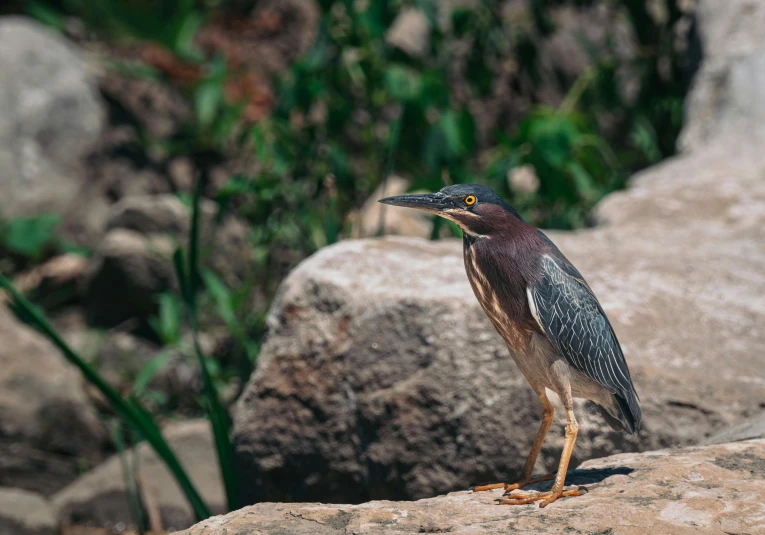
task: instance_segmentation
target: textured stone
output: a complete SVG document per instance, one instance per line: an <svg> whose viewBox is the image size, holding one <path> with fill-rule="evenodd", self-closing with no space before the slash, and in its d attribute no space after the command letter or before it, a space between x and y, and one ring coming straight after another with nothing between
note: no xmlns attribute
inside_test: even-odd
<svg viewBox="0 0 765 535"><path fill-rule="evenodd" d="M58 531L58 524L52 507L44 498L37 494L14 488L0 488L0 535L56 535Z"/></svg>
<svg viewBox="0 0 765 535"><path fill-rule="evenodd" d="M562 499L541 510L536 504L520 506L501 506L494 503L502 491L478 493L460 492L413 502L376 501L359 505L325 505L314 503L281 504L263 503L202 522L179 535L211 535L224 533L242 535L275 535L280 534L307 535L448 533L453 535L512 534L596 534L641 535L648 533L682 535L719 535L735 533L757 535L765 534L765 477L765 440L637 454L623 454L585 463L580 470L571 473L567 481L571 485L583 485L589 492L579 497ZM533 486L534 490L550 488L547 483Z"/></svg>
<svg viewBox="0 0 765 535"><path fill-rule="evenodd" d="M167 194L163 195L127 197L113 206L107 224L107 233L97 247L90 266L84 292L86 310L89 321L101 325L114 325L132 318L144 320L157 310L157 294L177 288L172 255L178 245L186 246L190 227L190 210L177 197ZM202 262L222 278L230 287L234 287L246 279L252 265L251 251L248 240L248 227L232 217L224 219L220 224L216 222L217 208L215 202L203 199L200 211L200 242Z"/></svg>
<svg viewBox="0 0 765 535"><path fill-rule="evenodd" d="M61 521L66 524L85 524L111 529L117 524L131 525L132 521L119 456L114 456L55 495L52 500ZM209 423L205 421L192 421L172 426L165 430L164 435L205 501L215 514L226 510L224 493ZM146 443L138 445L135 463L139 471L140 487L144 502L154 504L158 509L163 527L169 531L190 526L194 521L194 515L185 497L174 478ZM128 460L133 458L132 453L128 453Z"/></svg>
<svg viewBox="0 0 765 535"><path fill-rule="evenodd" d="M97 209L83 211L83 203L87 190L82 171L82 159L97 141L103 128L104 115L97 89L84 60L75 48L49 29L31 20L19 17L2 17L0 21L0 108L3 112L0 116L0 210L4 217L26 216L44 211L65 215L85 226L98 224Z"/></svg>
<svg viewBox="0 0 765 535"><path fill-rule="evenodd" d="M765 438L765 412L755 417L751 418L731 427L718 432L705 440L703 444L717 444L729 442L749 440L760 438Z"/></svg>
<svg viewBox="0 0 765 535"><path fill-rule="evenodd" d="M735 139L750 143L755 138L761 143L765 137L765 73L765 34L761 31L765 23L765 3L759 0L730 0L722 3L717 0L700 0L698 8L699 31L703 48L704 61L696 77L686 105L686 124L680 139L680 146L686 151L696 150L713 141L727 143L734 152L737 148Z"/></svg>
<svg viewBox="0 0 765 535"><path fill-rule="evenodd" d="M87 398L78 372L66 362L54 347L29 327L18 322L4 306L0 306L0 431L0 485L24 488L47 494L54 492L75 478L82 467L99 461L105 436L94 409Z"/></svg>

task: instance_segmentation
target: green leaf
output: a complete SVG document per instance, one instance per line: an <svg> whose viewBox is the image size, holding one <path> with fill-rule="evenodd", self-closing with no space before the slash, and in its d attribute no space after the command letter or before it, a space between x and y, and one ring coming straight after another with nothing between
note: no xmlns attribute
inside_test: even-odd
<svg viewBox="0 0 765 535"><path fill-rule="evenodd" d="M593 178L578 162L572 161L567 164L566 169L570 172L579 193L584 197L593 198L597 196L597 188L595 187Z"/></svg>
<svg viewBox="0 0 765 535"><path fill-rule="evenodd" d="M536 117L532 119L528 130L529 140L535 150L553 167L562 167L569 158L575 131L571 123L554 115L544 117Z"/></svg>
<svg viewBox="0 0 765 535"><path fill-rule="evenodd" d="M8 250L25 256L36 257L40 256L46 247L53 243L56 230L61 221L60 216L53 214L42 214L37 216L17 218L12 219L6 224L4 240L4 245Z"/></svg>
<svg viewBox="0 0 765 535"><path fill-rule="evenodd" d="M169 352L162 352L156 355L143 366L137 375L133 385L133 391L136 396L140 396L144 394L149 384L156 375L166 368L172 358L172 354Z"/></svg>
<svg viewBox="0 0 765 535"><path fill-rule="evenodd" d="M450 152L452 156L461 157L465 156L474 147L474 127L471 115L464 111L459 112L451 109L441 112L440 128Z"/></svg>
<svg viewBox="0 0 765 535"><path fill-rule="evenodd" d="M422 91L423 84L421 75L415 70L406 66L397 64L392 64L385 72L385 82L386 88L393 98L399 101L408 101L418 99Z"/></svg>
<svg viewBox="0 0 765 535"><path fill-rule="evenodd" d="M159 296L159 314L158 318L150 318L150 324L165 345L170 345L174 344L179 341L181 332L181 310L177 299L173 294L165 293Z"/></svg>
<svg viewBox="0 0 765 535"><path fill-rule="evenodd" d="M200 84L197 88L194 95L195 109L197 120L201 126L207 127L212 124L216 117L223 100L223 94L222 81L215 79L208 79Z"/></svg>
<svg viewBox="0 0 765 535"><path fill-rule="evenodd" d="M47 3L35 0L27 0L26 12L31 17L58 30L63 30L65 26L64 14Z"/></svg>
<svg viewBox="0 0 765 535"><path fill-rule="evenodd" d="M190 12L183 17L181 22L177 25L172 49L176 54L182 57L191 59L196 58L199 54L194 41L195 36L204 19L200 13Z"/></svg>
<svg viewBox="0 0 765 535"><path fill-rule="evenodd" d="M210 271L203 271L203 277L206 288L211 294L217 305L219 313L228 327L233 330L237 325L237 320L231 293L224 283Z"/></svg>

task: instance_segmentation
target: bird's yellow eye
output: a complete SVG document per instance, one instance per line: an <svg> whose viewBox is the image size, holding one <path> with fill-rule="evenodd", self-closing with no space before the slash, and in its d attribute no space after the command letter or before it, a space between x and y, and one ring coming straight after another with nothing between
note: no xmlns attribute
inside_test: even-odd
<svg viewBox="0 0 765 535"><path fill-rule="evenodd" d="M464 201L466 205L471 206L475 204L477 200L475 196L473 195L467 195L469 196L465 197Z"/></svg>

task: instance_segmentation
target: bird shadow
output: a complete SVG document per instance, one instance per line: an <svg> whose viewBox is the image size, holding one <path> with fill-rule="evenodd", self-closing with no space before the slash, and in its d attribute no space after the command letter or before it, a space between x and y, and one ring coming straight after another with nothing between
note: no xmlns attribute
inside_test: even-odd
<svg viewBox="0 0 765 535"><path fill-rule="evenodd" d="M585 486L587 491L598 486L608 478L615 475L628 475L635 471L632 468L621 466L615 467L583 469L572 470L567 473L565 484L567 486ZM522 488L525 490L532 490L542 492L549 491L553 484L552 480L533 483Z"/></svg>
<svg viewBox="0 0 765 535"><path fill-rule="evenodd" d="M568 472L565 481L565 486L582 486L586 488L582 490L590 490L597 487L610 477L616 475L628 475L634 471L634 468L624 467L607 467L609 468L591 469L579 469ZM552 487L553 481L544 481L529 485L523 489L527 490L548 491Z"/></svg>
<svg viewBox="0 0 765 535"><path fill-rule="evenodd" d="M635 469L621 465L620 467L612 467L596 469L579 469L571 471L567 474L566 480L566 484L581 485L593 485L602 482L609 477L616 475L630 475Z"/></svg>

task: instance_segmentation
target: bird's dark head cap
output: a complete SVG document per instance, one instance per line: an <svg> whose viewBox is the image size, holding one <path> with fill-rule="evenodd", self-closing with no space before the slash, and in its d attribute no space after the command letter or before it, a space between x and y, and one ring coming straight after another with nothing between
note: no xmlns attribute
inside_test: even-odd
<svg viewBox="0 0 765 535"><path fill-rule="evenodd" d="M430 212L455 222L465 232L472 235L487 235L501 220L511 216L516 219L520 218L517 212L501 197L489 188L478 184L458 184L442 188L438 193L410 194L383 198L378 202L396 206L415 208Z"/></svg>

